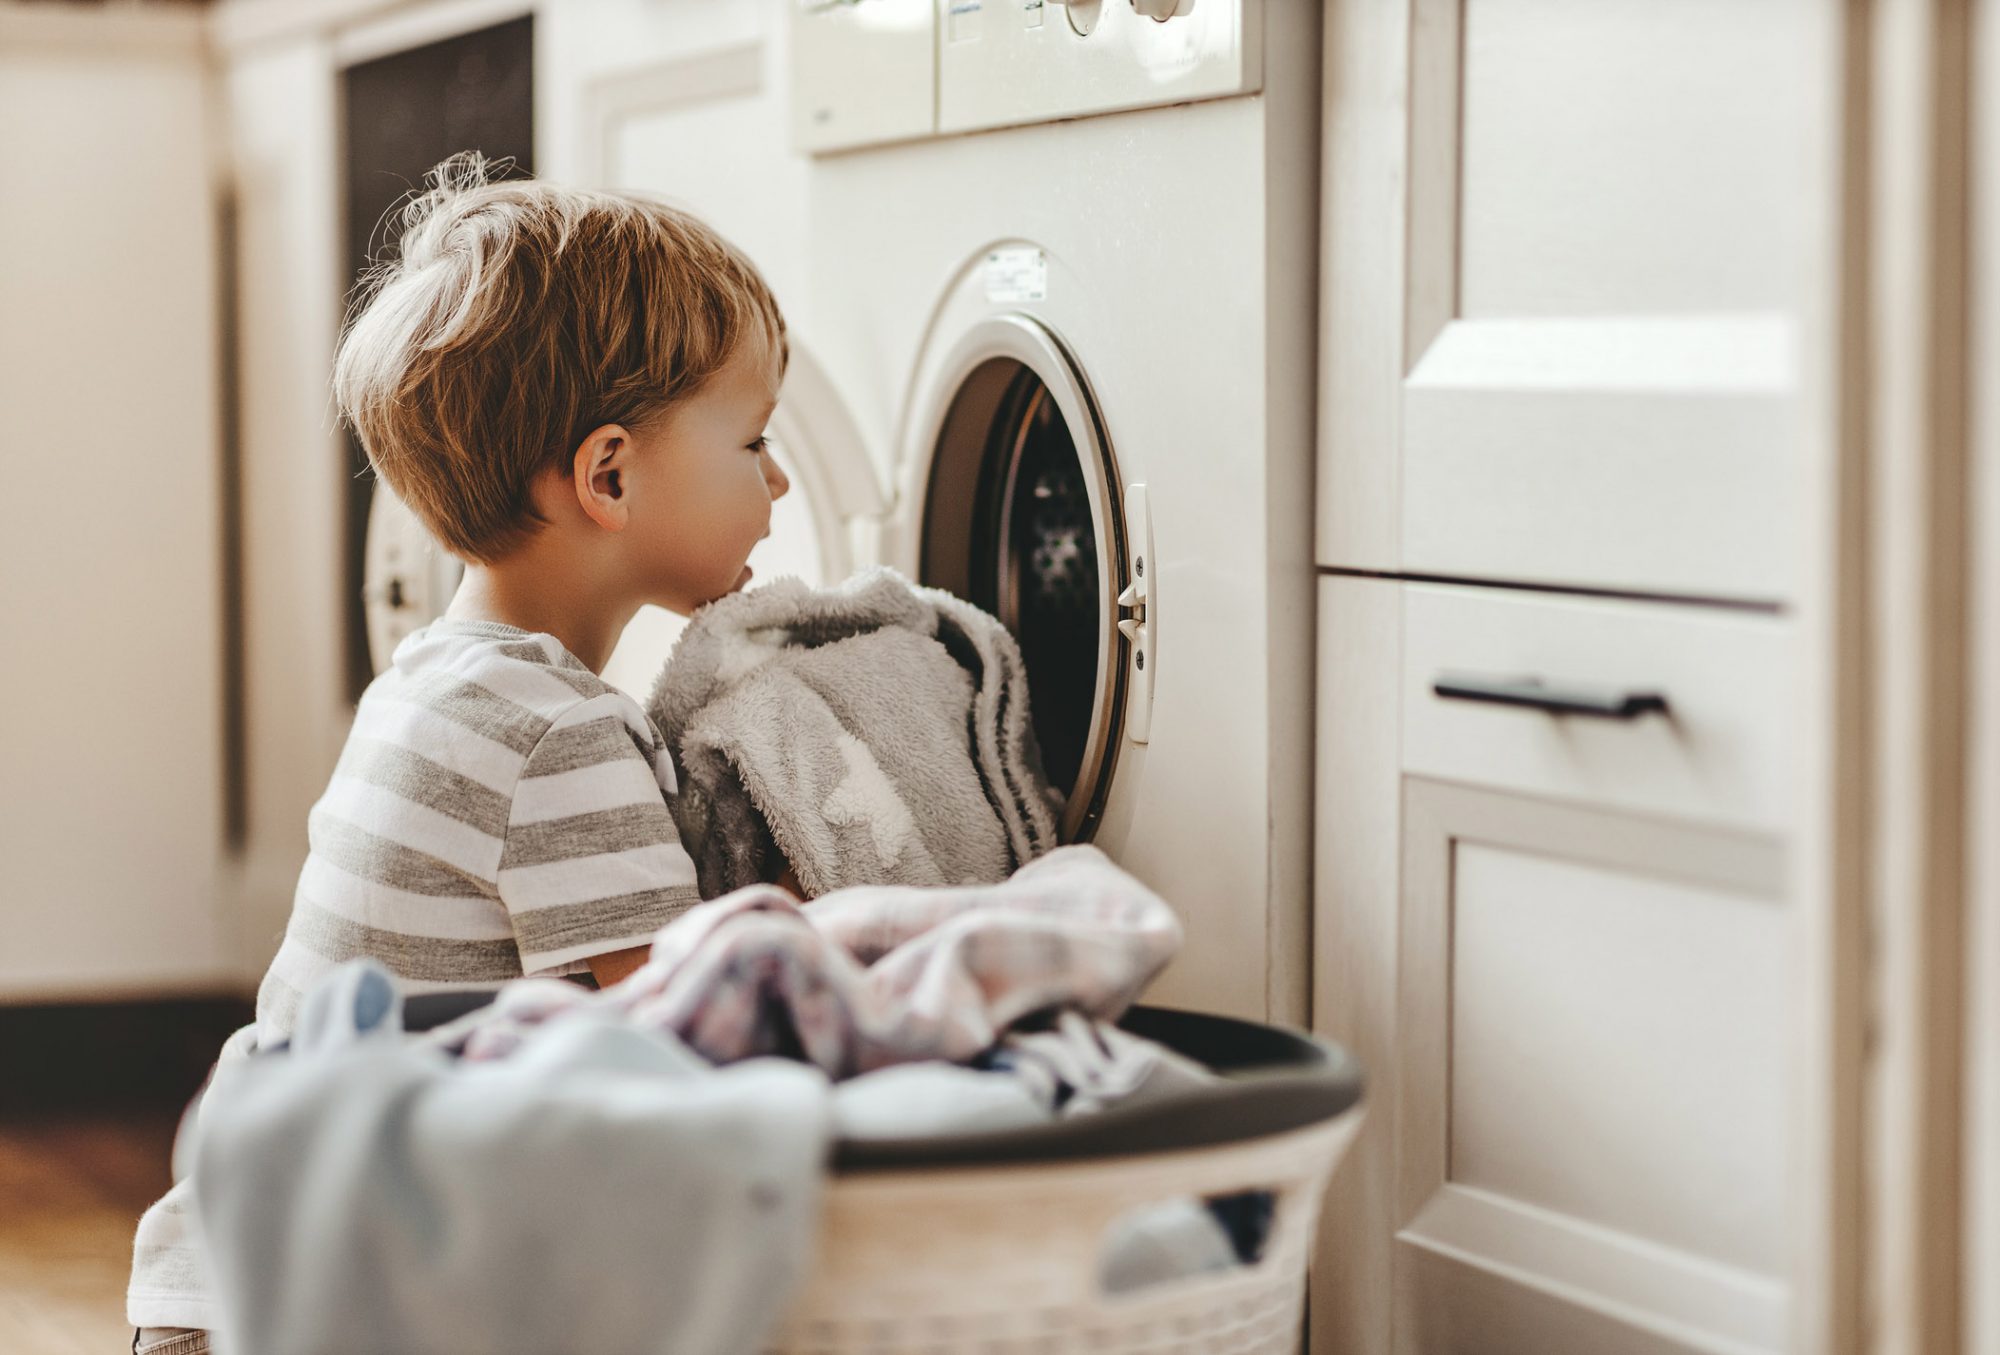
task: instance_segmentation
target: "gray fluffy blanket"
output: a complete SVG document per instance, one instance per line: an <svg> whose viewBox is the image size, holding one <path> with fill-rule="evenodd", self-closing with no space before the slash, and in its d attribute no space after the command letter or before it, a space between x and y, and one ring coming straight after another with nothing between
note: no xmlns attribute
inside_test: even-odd
<svg viewBox="0 0 2000 1355"><path fill-rule="evenodd" d="M858 884L954 885L997 882L1055 845L1060 796L1047 785L1029 717L1026 677L1018 647L998 620L950 594L914 585L894 571L876 568L823 591L788 578L718 600L696 613L658 679L647 705L674 756L680 788L670 804L706 898L777 877L788 860L809 897Z"/></svg>

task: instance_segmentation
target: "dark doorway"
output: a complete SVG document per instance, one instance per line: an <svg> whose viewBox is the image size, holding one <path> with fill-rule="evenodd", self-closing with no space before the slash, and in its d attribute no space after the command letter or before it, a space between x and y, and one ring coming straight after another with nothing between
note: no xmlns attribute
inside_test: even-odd
<svg viewBox="0 0 2000 1355"><path fill-rule="evenodd" d="M348 67L343 73L345 234L350 282L394 244L391 214L436 164L456 153L475 149L492 161L511 160L510 178L533 174L533 16L527 17ZM343 573L346 657L351 698L357 699L373 675L362 598L364 550L374 479L358 441L349 433L345 443L348 462Z"/></svg>

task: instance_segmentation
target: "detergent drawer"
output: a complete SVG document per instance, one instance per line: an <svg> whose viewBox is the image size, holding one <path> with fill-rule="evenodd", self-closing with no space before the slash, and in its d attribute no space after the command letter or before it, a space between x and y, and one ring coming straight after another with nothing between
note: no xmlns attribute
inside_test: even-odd
<svg viewBox="0 0 2000 1355"><path fill-rule="evenodd" d="M1408 585L1403 593L1402 756L1404 773L1686 820L1778 832L1793 820L1788 754L1795 714L1785 694L1792 689L1794 625L1767 612L1579 597L1479 587Z"/></svg>

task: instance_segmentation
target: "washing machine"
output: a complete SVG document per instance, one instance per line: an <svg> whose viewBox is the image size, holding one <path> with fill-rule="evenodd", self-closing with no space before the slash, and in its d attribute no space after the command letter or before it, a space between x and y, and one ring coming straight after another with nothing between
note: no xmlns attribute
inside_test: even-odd
<svg viewBox="0 0 2000 1355"><path fill-rule="evenodd" d="M1318 6L1254 0L861 0L791 6L793 138L808 155L807 280L819 356L887 491L877 557L998 613L1023 645L1044 761L1066 798L1065 836L1095 842L1177 906L1188 943L1148 1000L1263 1019L1307 1018L1313 620L1311 547L1318 158Z"/></svg>
<svg viewBox="0 0 2000 1355"><path fill-rule="evenodd" d="M795 486L754 564L761 578L789 572L828 582L874 560L969 598L1004 618L1023 646L1044 763L1065 797L1064 837L1095 843L1174 903L1188 940L1148 1000L1258 1019L1307 1021L1312 758L1313 492L1318 159L1318 6L1251 0L785 0L745 7L740 34L675 49L578 103L600 109L659 91L661 108L569 139L614 150L603 163L555 167L550 177L654 191L700 211L758 260L787 311L794 354L772 433ZM384 646L448 599L451 569L386 500L372 584L379 599L404 580L400 613L377 600ZM605 676L643 692L679 626L650 608L627 633ZM699 7L650 3L651 22Z"/></svg>

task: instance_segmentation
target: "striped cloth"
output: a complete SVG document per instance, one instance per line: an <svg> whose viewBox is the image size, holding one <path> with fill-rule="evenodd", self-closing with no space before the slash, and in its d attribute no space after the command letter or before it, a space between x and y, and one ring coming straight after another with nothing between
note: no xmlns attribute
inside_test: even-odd
<svg viewBox="0 0 2000 1355"><path fill-rule="evenodd" d="M551 637L489 622L442 620L404 639L387 669L365 691L331 783L309 817L309 850L283 943L258 993L259 1043L288 1037L304 993L339 962L370 955L395 973L406 992L488 987L522 975L580 973L588 956L646 943L662 925L699 900L693 863L682 847L665 798L676 790L674 769L656 728L633 700L605 683Z"/></svg>
<svg viewBox="0 0 2000 1355"><path fill-rule="evenodd" d="M238 1032L221 1053L224 1064L292 1034L304 993L337 964L364 955L382 962L406 992L493 987L509 979L586 971L589 956L646 944L663 925L699 901L695 871L665 803L676 777L657 729L632 698L609 686L551 637L496 623L442 620L407 637L363 696L331 783L308 817L309 848L284 940L257 994L257 1025ZM140 1220L127 1299L128 1320L139 1327L208 1327L213 1319L190 1180L184 1178Z"/></svg>

